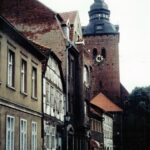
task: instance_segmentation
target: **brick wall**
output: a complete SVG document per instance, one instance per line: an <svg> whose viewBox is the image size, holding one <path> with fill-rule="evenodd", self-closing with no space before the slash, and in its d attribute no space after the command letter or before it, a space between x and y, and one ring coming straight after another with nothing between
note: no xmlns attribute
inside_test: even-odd
<svg viewBox="0 0 150 150"><path fill-rule="evenodd" d="M120 97L120 85L119 66L119 53L118 49L119 37L118 35L113 35L105 36L107 35L103 35L101 36L86 36L85 39L85 44L88 49L89 50L90 50L91 59L93 59L93 48L96 48L97 50L97 54L101 54L101 49L104 48L105 48L106 52L106 58L103 63L99 64L100 65L96 64L94 60L92 62L92 85L91 84L92 88L91 95L94 96L100 92L101 91L105 94L113 99Z"/></svg>

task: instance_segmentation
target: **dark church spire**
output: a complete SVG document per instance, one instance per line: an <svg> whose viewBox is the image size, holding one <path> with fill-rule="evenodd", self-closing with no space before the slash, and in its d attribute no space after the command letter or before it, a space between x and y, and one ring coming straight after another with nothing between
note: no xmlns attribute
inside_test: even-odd
<svg viewBox="0 0 150 150"><path fill-rule="evenodd" d="M118 26L116 26L110 23L109 19L110 17L110 10L108 9L108 5L106 4L104 0L94 0L94 3L90 6L89 17L89 25L83 28L83 33L84 35L91 34L114 34L118 33Z"/></svg>

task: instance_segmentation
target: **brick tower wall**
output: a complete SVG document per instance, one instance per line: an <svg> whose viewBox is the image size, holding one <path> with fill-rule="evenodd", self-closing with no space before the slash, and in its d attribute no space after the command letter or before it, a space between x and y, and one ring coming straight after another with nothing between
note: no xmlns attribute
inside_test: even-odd
<svg viewBox="0 0 150 150"><path fill-rule="evenodd" d="M84 37L86 46L90 52L91 58L93 63L92 64L92 74L91 81L92 79L91 90L91 96L93 97L100 92L102 92L112 99L113 100L118 100L120 96L120 86L119 67L119 54L118 47L119 39L119 35L101 35L96 36L88 36ZM103 48L105 48L106 54L106 59L101 64L97 64L93 58L93 49L96 48L97 50L97 54L101 54Z"/></svg>

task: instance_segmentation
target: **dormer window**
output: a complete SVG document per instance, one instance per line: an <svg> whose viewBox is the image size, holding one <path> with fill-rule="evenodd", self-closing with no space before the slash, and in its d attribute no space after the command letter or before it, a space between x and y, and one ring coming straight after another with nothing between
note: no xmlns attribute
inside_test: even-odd
<svg viewBox="0 0 150 150"><path fill-rule="evenodd" d="M63 24L62 27L64 35L67 39L68 41L70 39L70 35L69 37L70 32L69 25L65 24Z"/></svg>
<svg viewBox="0 0 150 150"><path fill-rule="evenodd" d="M103 28L103 26L101 25L97 25L96 28L96 30L102 30Z"/></svg>

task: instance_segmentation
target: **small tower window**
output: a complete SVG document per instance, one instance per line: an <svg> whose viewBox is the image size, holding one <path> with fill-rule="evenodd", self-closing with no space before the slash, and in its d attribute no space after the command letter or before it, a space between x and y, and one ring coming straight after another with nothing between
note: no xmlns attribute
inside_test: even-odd
<svg viewBox="0 0 150 150"><path fill-rule="evenodd" d="M95 59L97 55L97 49L95 47L93 50L93 59Z"/></svg>
<svg viewBox="0 0 150 150"><path fill-rule="evenodd" d="M103 48L102 47L101 54L103 57L104 58L106 58L106 50L107 49Z"/></svg>
<svg viewBox="0 0 150 150"><path fill-rule="evenodd" d="M93 69L92 70L92 66L90 66L90 73L92 73Z"/></svg>
<svg viewBox="0 0 150 150"><path fill-rule="evenodd" d="M103 84L102 81L99 81L99 88L102 89L103 88Z"/></svg>

